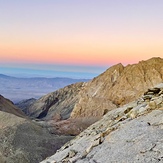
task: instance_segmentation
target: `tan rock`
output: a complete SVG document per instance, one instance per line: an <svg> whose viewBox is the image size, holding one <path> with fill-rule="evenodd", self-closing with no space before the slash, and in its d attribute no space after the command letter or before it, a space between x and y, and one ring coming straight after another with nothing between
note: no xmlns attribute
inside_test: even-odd
<svg viewBox="0 0 163 163"><path fill-rule="evenodd" d="M110 110L114 109L119 106L126 104L134 100L139 98L149 87L152 95L159 92L159 88L152 89L154 86L162 82L163 82L163 59L159 58L153 58L146 61L142 61L137 64L129 65L128 64L125 68L121 63L111 67L102 74L95 78L89 82L87 84L84 88L80 93L80 99L75 106L71 114L71 117L84 117L97 116L97 115L101 116L104 114L104 110ZM144 100L148 101L152 98L151 95L147 95L143 98L147 98Z"/></svg>
<svg viewBox="0 0 163 163"><path fill-rule="evenodd" d="M74 157L77 153L78 152L74 150L70 150L68 154L69 159L70 158Z"/></svg>
<svg viewBox="0 0 163 163"><path fill-rule="evenodd" d="M128 117L130 117L132 119L136 118L138 114L137 110L132 110L128 113Z"/></svg>
<svg viewBox="0 0 163 163"><path fill-rule="evenodd" d="M156 109L157 107L156 102L154 101L150 101L149 103L149 107L152 109Z"/></svg>

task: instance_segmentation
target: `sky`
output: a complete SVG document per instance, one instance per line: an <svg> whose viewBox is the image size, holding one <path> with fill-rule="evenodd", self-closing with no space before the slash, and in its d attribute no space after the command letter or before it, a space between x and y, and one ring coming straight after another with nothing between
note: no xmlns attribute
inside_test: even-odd
<svg viewBox="0 0 163 163"><path fill-rule="evenodd" d="M117 63L130 64L153 57L163 57L163 0L87 0L15 0L0 0L0 73L19 75L53 76L60 75L67 76L74 77L93 77L101 73L109 67Z"/></svg>

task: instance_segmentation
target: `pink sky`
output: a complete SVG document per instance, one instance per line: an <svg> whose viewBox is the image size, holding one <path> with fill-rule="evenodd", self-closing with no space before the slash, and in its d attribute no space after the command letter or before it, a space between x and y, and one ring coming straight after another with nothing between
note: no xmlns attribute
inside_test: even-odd
<svg viewBox="0 0 163 163"><path fill-rule="evenodd" d="M163 14L162 10L163 6L163 1L159 0L155 1L151 0L123 0L125 1L117 0L114 1L110 0L77 0L79 1L71 0L67 1L65 0L55 1L33 0L23 1L19 0L15 1L9 0L0 2L0 63L7 64L18 63L33 63L81 65L109 66L120 62L126 64L133 63L153 57L163 57Z"/></svg>

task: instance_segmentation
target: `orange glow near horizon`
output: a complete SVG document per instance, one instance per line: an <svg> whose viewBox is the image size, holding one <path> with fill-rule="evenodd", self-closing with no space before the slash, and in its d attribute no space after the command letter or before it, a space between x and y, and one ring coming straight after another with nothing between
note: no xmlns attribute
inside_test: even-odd
<svg viewBox="0 0 163 163"><path fill-rule="evenodd" d="M107 39L95 40L88 40L84 42L84 40L72 40L68 42L61 40L52 44L51 42L43 42L42 44L38 42L38 44L30 42L17 42L13 43L13 42L5 44L1 44L0 53L0 57L1 61L28 62L39 63L37 62L44 63L54 63L64 64L99 65L106 65L113 64L121 62L126 64L129 63L133 63L142 60L157 56L163 57L163 49L161 43L160 45L161 40L156 42L151 42L148 40L145 41L133 40L130 41L127 37L123 39L118 40L118 38L114 41Z"/></svg>
<svg viewBox="0 0 163 163"><path fill-rule="evenodd" d="M141 60L145 60L154 57L163 57L163 49L162 45L163 41L162 7L163 1L158 2L132 1L127 0L125 4L119 0L119 4L113 1L76 1L51 1L49 2L41 1L37 4L30 0L28 1L22 1L21 4L17 5L18 2L14 2L9 3L5 2L0 2L0 18L2 23L0 27L0 63L5 62L29 63L62 64L87 65L94 65L101 66L106 65L111 65L119 63L126 64L130 64L135 63Z"/></svg>

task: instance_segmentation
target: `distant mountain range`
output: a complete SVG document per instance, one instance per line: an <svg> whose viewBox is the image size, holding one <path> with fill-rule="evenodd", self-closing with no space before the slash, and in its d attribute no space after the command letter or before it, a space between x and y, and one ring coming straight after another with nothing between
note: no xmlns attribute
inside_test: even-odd
<svg viewBox="0 0 163 163"><path fill-rule="evenodd" d="M89 80L87 79L81 79L63 78L58 77L54 78L46 78L42 77L30 78L20 78L9 76L2 74L0 74L0 86L1 94L6 97L13 101L15 103L25 99L33 98L37 98L36 99L50 92L52 92L67 85L74 83L83 81L84 82Z"/></svg>

